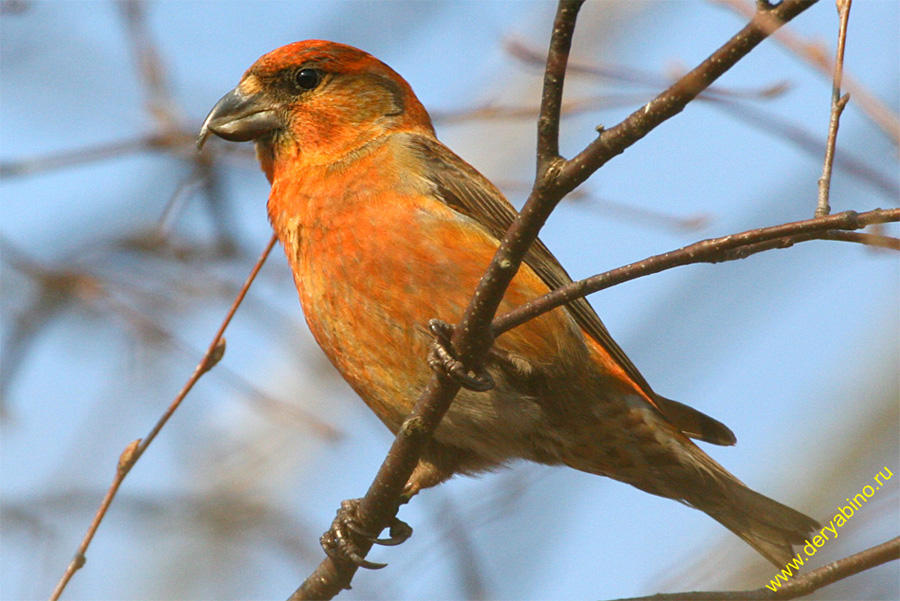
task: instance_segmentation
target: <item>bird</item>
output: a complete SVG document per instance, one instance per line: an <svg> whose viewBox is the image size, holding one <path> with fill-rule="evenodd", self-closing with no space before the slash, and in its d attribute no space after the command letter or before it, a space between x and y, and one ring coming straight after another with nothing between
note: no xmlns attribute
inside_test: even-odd
<svg viewBox="0 0 900 601"><path fill-rule="evenodd" d="M237 86L217 102L200 128L198 148L212 135L233 142L254 141L258 160L271 186L267 215L288 259L309 331L335 368L390 431L396 434L433 372L435 339L447 336L447 324L457 323L517 212L496 186L437 139L429 114L406 81L390 67L362 49L330 41L308 40L285 45L262 56L245 72ZM688 406L657 394L614 340L590 304L582 297L498 336L482 365L482 374L462 388L427 445L403 492L405 500L458 474L473 475L503 467L516 460L563 466L614 479L703 511L741 538L777 567L784 566L819 523L808 516L748 488L690 439L731 446L737 439L726 425ZM572 281L562 265L539 239L534 241L498 309L503 313ZM452 360L452 349L442 346L443 360Z"/></svg>

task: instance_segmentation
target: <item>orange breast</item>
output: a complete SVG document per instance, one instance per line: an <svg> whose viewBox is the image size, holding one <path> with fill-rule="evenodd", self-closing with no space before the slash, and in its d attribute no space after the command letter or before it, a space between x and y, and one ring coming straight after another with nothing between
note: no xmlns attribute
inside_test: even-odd
<svg viewBox="0 0 900 601"><path fill-rule="evenodd" d="M306 169L294 177L276 179L269 205L270 218L287 252L308 325L322 349L346 379L385 423L394 430L402 422L431 373L425 361L431 339L425 327L431 317L457 323L499 242L468 218L460 215L413 185L404 185L388 152L370 154L356 162L352 170ZM535 362L551 362L564 345L584 342L560 309L502 336L497 345ZM514 280L500 311L514 307L548 291L531 269L525 267Z"/></svg>

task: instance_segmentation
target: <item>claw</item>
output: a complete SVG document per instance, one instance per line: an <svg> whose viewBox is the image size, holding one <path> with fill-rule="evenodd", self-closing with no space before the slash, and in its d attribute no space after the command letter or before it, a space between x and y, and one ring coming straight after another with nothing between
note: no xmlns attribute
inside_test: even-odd
<svg viewBox="0 0 900 601"><path fill-rule="evenodd" d="M452 379L464 388L479 392L483 392L492 389L495 384L490 374L484 368L471 372L475 375L470 374L463 364L452 355L449 349L453 327L445 322L435 319L431 319L428 324L429 329L436 338L428 355L428 365L435 371Z"/></svg>
<svg viewBox="0 0 900 601"><path fill-rule="evenodd" d="M411 537L413 530L407 523L395 517L388 526L389 530L389 537L385 538L377 538L375 533L361 527L357 522L352 519L347 520L344 524L346 528L358 536L371 541L375 544L386 546L395 546L403 543ZM342 508L349 513L356 510L358 506L358 500L342 501Z"/></svg>
<svg viewBox="0 0 900 601"><path fill-rule="evenodd" d="M330 529L320 539L320 543L327 554L337 560L351 562L362 568L371 569L383 569L387 564L366 560L357 541L363 539L376 544L391 546L400 544L409 538L412 533L412 527L395 517L389 525L390 536L386 538L377 538L377 534L359 525L358 518L359 499L343 500Z"/></svg>
<svg viewBox="0 0 900 601"><path fill-rule="evenodd" d="M371 562L363 557L357 550L356 543L343 532L337 531L331 529L320 538L320 543L327 554L334 559L340 561L348 561L362 568L371 569L382 569L388 565L385 563Z"/></svg>
<svg viewBox="0 0 900 601"><path fill-rule="evenodd" d="M389 527L389 538L378 538L374 539L374 543L384 546L395 546L401 544L407 540L412 536L413 529L404 521L394 518Z"/></svg>

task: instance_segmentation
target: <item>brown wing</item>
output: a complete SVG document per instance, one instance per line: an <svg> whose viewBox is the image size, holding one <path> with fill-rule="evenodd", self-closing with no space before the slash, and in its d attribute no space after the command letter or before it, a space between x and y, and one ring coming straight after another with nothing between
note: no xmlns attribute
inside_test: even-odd
<svg viewBox="0 0 900 601"><path fill-rule="evenodd" d="M517 215L515 210L498 189L476 170L435 139L411 134L409 147L428 167L426 176L435 186L438 194L450 207L484 225L495 238L501 239ZM567 304L566 308L584 331L604 347L630 377L656 404L659 410L688 436L716 444L729 445L734 444L735 438L731 430L719 422L692 408L657 395L624 352L613 339L600 319L586 299L580 298ZM540 240L536 240L524 260L551 290L572 282L571 278L558 261Z"/></svg>

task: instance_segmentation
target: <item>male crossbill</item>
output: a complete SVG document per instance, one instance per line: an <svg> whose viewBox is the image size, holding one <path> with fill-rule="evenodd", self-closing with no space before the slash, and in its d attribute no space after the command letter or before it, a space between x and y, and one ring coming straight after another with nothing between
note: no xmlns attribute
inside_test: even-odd
<svg viewBox="0 0 900 601"><path fill-rule="evenodd" d="M285 46L262 56L212 110L201 129L200 144L212 133L229 141L255 141L259 161L271 185L267 213L291 267L307 323L318 344L345 379L392 432L398 430L431 375L426 359L434 339L426 325L433 318L456 323L516 213L498 188L436 139L430 117L406 81L385 64L357 48L313 39ZM813 519L749 489L688 439L730 445L736 441L728 427L695 410L656 394L613 339L589 304L582 298L499 336L484 365L495 386L488 391L461 390L426 449L407 486L408 496L459 473L474 474L519 459L570 467L622 481L654 494L674 499L710 514L780 568L817 525ZM572 280L552 254L537 240L508 289L499 311L510 310Z"/></svg>

